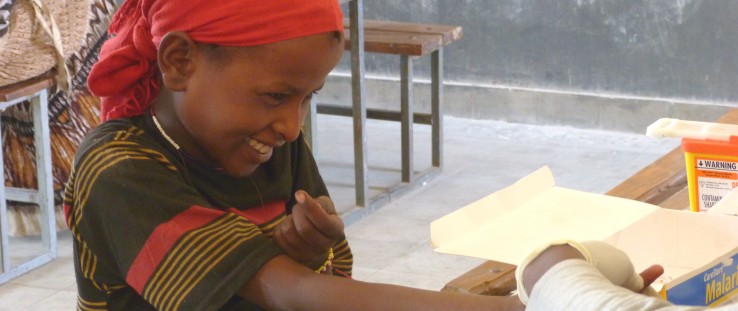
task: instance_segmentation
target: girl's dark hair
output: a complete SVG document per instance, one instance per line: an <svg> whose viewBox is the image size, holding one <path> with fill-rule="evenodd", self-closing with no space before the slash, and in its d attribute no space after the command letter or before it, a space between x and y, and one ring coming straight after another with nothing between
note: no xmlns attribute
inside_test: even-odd
<svg viewBox="0 0 738 311"><path fill-rule="evenodd" d="M333 34L334 38L339 41L341 41L343 38L343 32L341 31L332 31L331 34Z"/></svg>

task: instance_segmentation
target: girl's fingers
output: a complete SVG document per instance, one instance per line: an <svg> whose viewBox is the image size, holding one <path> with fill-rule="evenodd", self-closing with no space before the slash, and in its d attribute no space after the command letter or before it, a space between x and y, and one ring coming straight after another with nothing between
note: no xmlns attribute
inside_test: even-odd
<svg viewBox="0 0 738 311"><path fill-rule="evenodd" d="M324 235L336 239L343 235L344 225L340 217L335 213L335 209L332 203L323 203L327 206L325 206L320 202L331 201L325 197L319 197L320 201L314 199L304 191L301 190L296 192L295 196L298 204L293 209L293 215L301 205L304 209L304 215L317 230Z"/></svg>
<svg viewBox="0 0 738 311"><path fill-rule="evenodd" d="M321 218L326 218L329 216L323 212L322 216L318 212L317 215L310 215L311 211L314 214L316 209L321 209L321 207L311 206L310 202L306 202L301 204L299 203L293 207L292 216L295 226L296 233L305 241L305 244L317 249L320 253L324 252L334 243L336 239L330 235L324 233L325 229L318 226L313 219L323 217ZM326 221L320 219L324 224ZM313 204L318 205L315 201Z"/></svg>

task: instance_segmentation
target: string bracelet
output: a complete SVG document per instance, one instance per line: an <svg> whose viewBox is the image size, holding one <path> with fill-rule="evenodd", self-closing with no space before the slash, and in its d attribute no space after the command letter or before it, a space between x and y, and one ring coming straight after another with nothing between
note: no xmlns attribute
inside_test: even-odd
<svg viewBox="0 0 738 311"><path fill-rule="evenodd" d="M319 274L325 272L332 264L333 259L334 257L333 248L330 248L328 254L327 260L318 268L314 271Z"/></svg>

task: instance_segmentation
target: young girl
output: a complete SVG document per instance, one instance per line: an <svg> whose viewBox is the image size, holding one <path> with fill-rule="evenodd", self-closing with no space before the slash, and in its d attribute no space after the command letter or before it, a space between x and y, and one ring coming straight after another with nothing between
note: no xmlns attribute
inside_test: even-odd
<svg viewBox="0 0 738 311"><path fill-rule="evenodd" d="M102 124L92 131L79 147L65 195L65 214L75 239L74 248L79 310L248 310L260 308L278 310L511 310L523 308L516 298L452 294L356 281L340 277L351 274L352 256L343 233L343 223L337 215L308 147L301 136L300 128L312 95L321 89L326 78L343 54L342 17L337 0L239 0L203 1L126 0L109 27L113 37L103 46L100 58L87 81L92 92L102 98Z"/></svg>

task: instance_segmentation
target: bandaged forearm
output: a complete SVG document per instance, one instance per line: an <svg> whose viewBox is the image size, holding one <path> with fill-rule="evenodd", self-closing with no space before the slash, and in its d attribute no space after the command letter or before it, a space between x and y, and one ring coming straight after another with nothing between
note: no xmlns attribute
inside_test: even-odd
<svg viewBox="0 0 738 311"><path fill-rule="evenodd" d="M526 310L533 311L548 311L565 310L570 311L585 310L589 311L593 310L606 311L610 310L629 311L633 310L644 311L683 311L704 310L700 308L675 306L659 298L642 295L625 288L613 285L603 274L592 265L581 259L570 259L558 263L548 270L538 281L530 294ZM726 311L730 309L719 308L714 310Z"/></svg>
<svg viewBox="0 0 738 311"><path fill-rule="evenodd" d="M643 280L639 275L635 273L633 266L628 256L622 251L604 242L596 241L589 241L581 242L570 240L553 241L546 245L541 246L533 251L521 262L516 270L516 274L519 296L520 300L526 305L530 288L525 288L523 273L528 266L540 256L546 256L546 250L555 245L568 245L577 250L585 260L604 275L605 278L615 285L620 286L635 291L639 291L644 288Z"/></svg>

